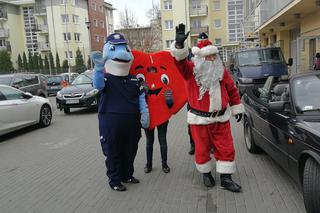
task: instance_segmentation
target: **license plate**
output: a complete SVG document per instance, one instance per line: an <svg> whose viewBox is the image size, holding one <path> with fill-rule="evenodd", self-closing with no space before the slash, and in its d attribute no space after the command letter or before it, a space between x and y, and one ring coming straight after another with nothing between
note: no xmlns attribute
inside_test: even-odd
<svg viewBox="0 0 320 213"><path fill-rule="evenodd" d="M58 86L52 86L49 88L54 89L58 89Z"/></svg>
<svg viewBox="0 0 320 213"><path fill-rule="evenodd" d="M79 103L79 100L66 100L66 104L75 104Z"/></svg>

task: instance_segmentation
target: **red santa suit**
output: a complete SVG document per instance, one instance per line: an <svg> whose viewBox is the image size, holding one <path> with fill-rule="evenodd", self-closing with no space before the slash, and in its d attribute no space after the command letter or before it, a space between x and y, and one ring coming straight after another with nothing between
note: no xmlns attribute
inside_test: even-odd
<svg viewBox="0 0 320 213"><path fill-rule="evenodd" d="M209 91L201 92L201 84L197 79L197 73L202 73L201 69L196 70L196 63L186 59L188 53L188 49L185 44L184 49L177 49L174 41L171 47L171 53L175 60L177 66L184 79L187 90L188 101L191 108L188 112L187 116L187 120L191 127L192 136L195 142L195 163L199 172L203 173L207 173L211 171L211 161L210 152L212 143L214 146L214 156L216 159L216 171L223 174L230 174L234 173L236 168L235 163L235 154L229 120L231 116L244 112L244 108L241 103L239 94L231 76L223 66L221 61L221 69L217 71L213 70L216 80L211 82ZM218 54L218 48L213 46L209 40L204 40L199 42L197 47L193 47L192 51L196 58L200 60L209 55ZM207 114L218 111L220 116L209 117ZM201 114L202 111L206 113Z"/></svg>

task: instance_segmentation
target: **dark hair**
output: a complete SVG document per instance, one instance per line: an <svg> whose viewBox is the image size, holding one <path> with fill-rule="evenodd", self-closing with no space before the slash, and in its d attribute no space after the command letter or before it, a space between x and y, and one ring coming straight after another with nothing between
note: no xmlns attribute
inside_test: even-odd
<svg viewBox="0 0 320 213"><path fill-rule="evenodd" d="M319 58L320 58L320 53L316 53L316 57Z"/></svg>

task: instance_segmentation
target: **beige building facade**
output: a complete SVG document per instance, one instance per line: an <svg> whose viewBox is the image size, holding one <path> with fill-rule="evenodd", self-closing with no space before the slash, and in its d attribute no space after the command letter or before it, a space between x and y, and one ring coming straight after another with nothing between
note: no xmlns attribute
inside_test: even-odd
<svg viewBox="0 0 320 213"><path fill-rule="evenodd" d="M188 43L190 47L195 46L197 43L199 33L204 32L208 35L210 40L217 46L219 47L220 53L225 62L227 60L230 53L238 49L243 37L243 33L241 24L243 17L243 1L239 0L238 1L234 0L161 0L160 2L162 22L163 46L164 49L168 49L175 38L175 27L180 23L185 23L187 31L190 31L190 35L188 39Z"/></svg>
<svg viewBox="0 0 320 213"><path fill-rule="evenodd" d="M259 35L261 46L280 46L286 59L293 58L293 65L291 68L291 73L297 73L312 70L314 63L315 54L320 51L320 1L308 0L285 0L281 1L271 0L265 0L255 8L256 14L259 14L255 30ZM264 10L264 8L272 8L268 11Z"/></svg>

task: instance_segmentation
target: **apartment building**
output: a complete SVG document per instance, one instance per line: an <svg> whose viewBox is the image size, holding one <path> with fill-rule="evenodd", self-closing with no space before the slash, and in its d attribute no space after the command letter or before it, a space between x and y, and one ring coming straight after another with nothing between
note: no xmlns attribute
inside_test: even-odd
<svg viewBox="0 0 320 213"><path fill-rule="evenodd" d="M71 66L75 66L75 59L77 48L81 51L86 63L92 50L101 50L107 33L106 16L106 9L103 1L77 0L20 0L18 1L7 1L0 3L0 49L5 49L11 52L11 56L14 67L17 68L17 59L19 54L31 52L32 54L37 53L44 58L51 51L55 59L56 53L58 53L61 65L63 60L67 60ZM94 2L97 6L92 6Z"/></svg>
<svg viewBox="0 0 320 213"><path fill-rule="evenodd" d="M250 1L246 0L247 3L252 10L255 18L254 27L256 33L259 33L259 37L261 46L277 46L282 48L286 60L289 58L293 58L293 65L290 72L294 73L303 72L312 69L314 61L315 54L320 51L320 0L268 0L256 1L252 0Z"/></svg>
<svg viewBox="0 0 320 213"><path fill-rule="evenodd" d="M208 34L209 38L215 45L219 47L221 55L226 62L229 53L238 49L241 41L243 40L243 27L242 25L244 13L243 0L160 0L162 21L163 49L168 49L175 37L175 27L180 23L186 24L186 29L191 32L188 40L189 46L193 46L197 44L199 33L204 32Z"/></svg>

